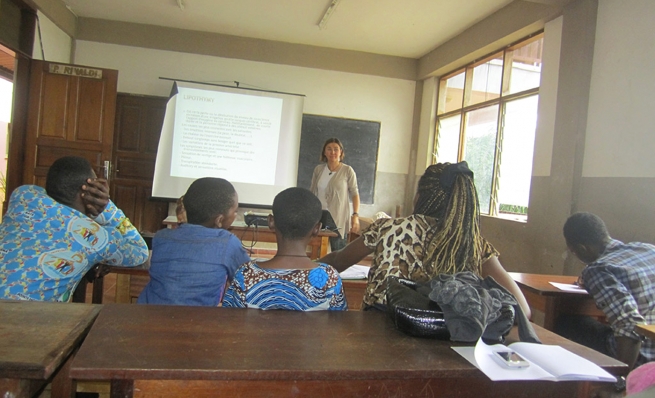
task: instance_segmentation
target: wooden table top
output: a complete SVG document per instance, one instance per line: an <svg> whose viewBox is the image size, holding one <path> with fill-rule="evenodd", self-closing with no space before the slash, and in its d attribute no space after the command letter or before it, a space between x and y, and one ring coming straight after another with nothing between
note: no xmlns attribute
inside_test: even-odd
<svg viewBox="0 0 655 398"><path fill-rule="evenodd" d="M414 338L397 331L386 314L375 312L349 312L325 311L309 313L289 311L266 311L242 309L107 304L104 308L72 363L70 373L72 378L83 380L129 379L136 380L158 379L193 380L308 380L383 379L485 377L482 373L450 348L452 342ZM544 343L560 345L591 360L612 373L627 373L625 365L613 359L564 339L542 328L534 326ZM515 330L508 340L516 341Z"/></svg>
<svg viewBox="0 0 655 398"><path fill-rule="evenodd" d="M81 341L91 327L102 306L97 305L66 303L48 303L0 300L0 378L38 379L47 380Z"/></svg>
<svg viewBox="0 0 655 398"><path fill-rule="evenodd" d="M577 281L578 277L573 276L538 274L507 272L521 288L524 288L536 294L549 296L558 295L564 295L589 296L588 293L584 293L568 292L557 288L549 283L550 282L572 284Z"/></svg>
<svg viewBox="0 0 655 398"><path fill-rule="evenodd" d="M636 324L636 332L652 340L655 340L655 325Z"/></svg>

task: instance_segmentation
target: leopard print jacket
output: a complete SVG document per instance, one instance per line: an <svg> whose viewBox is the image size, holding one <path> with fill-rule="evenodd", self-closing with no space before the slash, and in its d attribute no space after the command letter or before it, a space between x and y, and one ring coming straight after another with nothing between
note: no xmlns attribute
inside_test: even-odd
<svg viewBox="0 0 655 398"><path fill-rule="evenodd" d="M427 243L431 240L437 227L437 221L431 217L420 215L412 215L404 218L388 219L380 219L373 223L363 234L364 244L374 251L372 264L368 277L366 292L364 296L364 306L371 306L377 304L386 304L386 280L389 275L420 282L428 281L440 273L432 264L424 264L423 260ZM483 239L482 264L489 258L500 255L493 246ZM481 268L481 263L475 272L480 276Z"/></svg>

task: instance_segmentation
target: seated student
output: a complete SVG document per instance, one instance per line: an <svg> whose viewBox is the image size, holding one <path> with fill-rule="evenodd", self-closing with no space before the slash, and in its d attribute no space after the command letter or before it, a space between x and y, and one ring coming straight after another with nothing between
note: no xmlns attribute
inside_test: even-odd
<svg viewBox="0 0 655 398"><path fill-rule="evenodd" d="M641 397L655 397L655 362L651 362L639 366L629 373L626 380L626 392L627 396L634 397L640 396Z"/></svg>
<svg viewBox="0 0 655 398"><path fill-rule="evenodd" d="M567 317L559 319L555 331L563 336L612 356L629 365L630 369L641 364L655 360L655 344L650 338L641 343L640 337L635 331L635 325L639 323L651 324L655 322L655 245L635 242L626 244L620 241L612 239L602 219L592 213L576 213L569 217L562 229L568 248L576 257L587 265L582 271L579 282L589 293L606 316L609 326L587 317ZM593 340L602 336L600 343L594 345Z"/></svg>
<svg viewBox="0 0 655 398"><path fill-rule="evenodd" d="M233 281L226 293L222 307L233 307L267 309L279 309L309 311L322 310L347 310L347 304L343 290L341 278L336 270L327 264L315 263L307 257L306 248L311 238L319 232L322 209L319 199L308 190L301 188L290 188L281 192L275 197L272 212L268 221L270 230L275 230L278 248L276 255L269 261L247 263L239 268Z"/></svg>
<svg viewBox="0 0 655 398"><path fill-rule="evenodd" d="M414 202L414 211L412 215L396 219L386 218L378 219L358 238L339 251L333 252L321 259L341 271L356 263L373 252L373 260L363 301L363 309L377 308L383 311L386 306L386 286L388 277L395 276L419 282L426 282L441 273L452 274L463 271L470 271L483 277L491 276L514 295L526 316L530 317L530 309L520 289L499 262L497 250L481 236L479 225L479 205L473 175L465 161L456 164L444 163L429 166L420 180Z"/></svg>
<svg viewBox="0 0 655 398"><path fill-rule="evenodd" d="M187 221L174 229L164 229L157 232L153 239L153 249L150 268L150 280L136 302L143 304L152 304L216 306L221 302L226 284L232 279L237 268L242 264L250 260L238 238L227 230L235 219L238 206L238 196L232 184L222 178L201 178L192 183L183 198Z"/></svg>
<svg viewBox="0 0 655 398"><path fill-rule="evenodd" d="M178 224L182 224L187 222L187 218L186 211L184 207L183 198L184 200L184 195L178 199L176 203L176 216L177 222Z"/></svg>
<svg viewBox="0 0 655 398"><path fill-rule="evenodd" d="M143 239L122 212L109 199L107 180L97 178L89 162L82 157L64 157L55 161L49 169L46 179L46 188L30 185L19 186L11 195L7 211L0 226L0 299L51 301L69 301L74 290L85 274L95 265L101 263L126 266L137 266L148 259L148 249Z"/></svg>

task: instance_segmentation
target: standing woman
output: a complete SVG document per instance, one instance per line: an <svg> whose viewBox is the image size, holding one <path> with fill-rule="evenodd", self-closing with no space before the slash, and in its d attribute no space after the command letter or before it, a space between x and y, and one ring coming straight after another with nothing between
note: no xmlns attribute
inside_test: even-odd
<svg viewBox="0 0 655 398"><path fill-rule="evenodd" d="M320 200L324 210L329 210L334 220L341 238L337 237L330 238L330 244L333 251L339 250L347 245L347 237L349 232L358 233L360 228L358 214L360 202L356 175L353 168L343 163L344 155L343 145L338 138L329 138L324 145L319 159L326 164L319 164L314 170L310 189ZM349 203L352 199L353 209L351 213Z"/></svg>

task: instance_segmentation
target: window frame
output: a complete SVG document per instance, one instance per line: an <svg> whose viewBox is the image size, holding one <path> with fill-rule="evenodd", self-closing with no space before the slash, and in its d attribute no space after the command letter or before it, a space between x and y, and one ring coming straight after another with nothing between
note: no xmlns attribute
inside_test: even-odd
<svg viewBox="0 0 655 398"><path fill-rule="evenodd" d="M439 139L439 126L440 120L455 116L460 115L459 137L457 153L457 161L463 161L466 150L466 116L470 112L498 104L498 109L492 178L490 190L489 213L484 215L493 217L508 218L509 213L500 213L498 199L500 163L501 158L504 123L507 103L533 96L539 96L540 84L536 87L510 94L510 79L512 68L505 65L512 65L513 59L512 55L514 50L544 38L544 31L541 30L486 55L439 77L437 87L437 94L435 118L435 125L432 156L432 164L437 164ZM472 94L473 72L474 68L497 58L503 59L500 87L500 92L497 98L492 99L469 105L465 105ZM464 82L461 107L440 113L440 109L446 105L440 102L446 98L446 81L451 78L464 73ZM524 215L516 215L519 220L525 221L528 213Z"/></svg>

